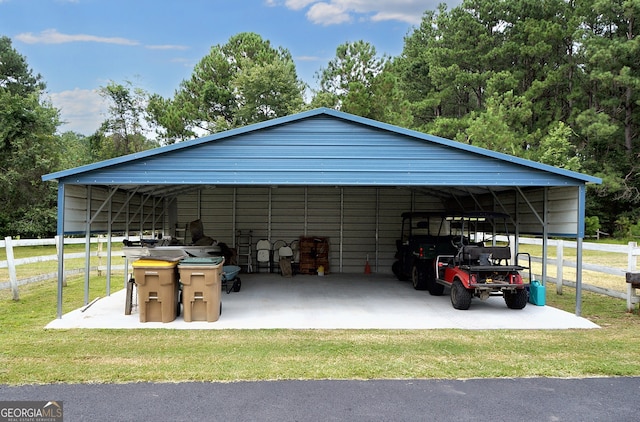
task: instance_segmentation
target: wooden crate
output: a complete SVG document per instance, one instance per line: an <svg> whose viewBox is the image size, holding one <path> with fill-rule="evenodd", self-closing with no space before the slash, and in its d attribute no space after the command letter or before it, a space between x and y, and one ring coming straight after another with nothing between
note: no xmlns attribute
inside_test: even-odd
<svg viewBox="0 0 640 422"><path fill-rule="evenodd" d="M317 270L319 266L323 265L326 274L329 269L329 262L328 258L329 254L329 239L325 237L301 237L299 241L300 251L300 255L299 274L317 274Z"/></svg>

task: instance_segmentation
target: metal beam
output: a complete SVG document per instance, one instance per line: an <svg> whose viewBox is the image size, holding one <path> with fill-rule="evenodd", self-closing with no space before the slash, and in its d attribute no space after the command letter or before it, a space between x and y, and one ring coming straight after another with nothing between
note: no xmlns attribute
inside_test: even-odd
<svg viewBox="0 0 640 422"><path fill-rule="evenodd" d="M92 192L92 186L88 184L87 189L86 216L85 239L85 262L84 301L84 305L87 305L89 302L90 264L90 251L91 229L91 214Z"/></svg>
<svg viewBox="0 0 640 422"><path fill-rule="evenodd" d="M110 192L107 197L100 206L91 217L89 221L93 223L95 219L102 211L107 205L111 203L111 200L113 196L114 196L118 189L117 185L115 188L110 189L109 188Z"/></svg>
<svg viewBox="0 0 640 422"><path fill-rule="evenodd" d="M522 191L520 187L516 187L522 198L527 204L532 212L536 217L541 224L544 225L544 219L540 217L540 216L529 200L527 198L523 191Z"/></svg>

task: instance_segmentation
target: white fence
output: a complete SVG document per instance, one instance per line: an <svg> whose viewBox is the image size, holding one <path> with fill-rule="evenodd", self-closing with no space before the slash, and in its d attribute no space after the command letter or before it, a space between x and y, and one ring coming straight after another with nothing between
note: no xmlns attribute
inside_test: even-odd
<svg viewBox="0 0 640 422"><path fill-rule="evenodd" d="M627 300L627 310L632 311L635 304L640 303L640 299L632 285L626 282L626 273L637 271L637 258L640 254L640 249L635 241L624 245L582 242L583 251L587 250L614 253L626 255L627 268L613 267L588 263L583 260L581 269L620 277L620 284L626 292L583 283L581 288L587 291ZM556 247L556 258L547 257L547 265L553 265L557 268L555 278L546 273L546 281L556 284L557 293L561 294L563 285L576 287L576 280L565 279L565 269L570 268L576 269L577 263L564 258L564 249L576 249L578 243L573 241L549 239L547 243L549 247ZM544 240L532 238L519 238L519 244L542 246ZM541 257L532 257L533 262L543 263Z"/></svg>
<svg viewBox="0 0 640 422"><path fill-rule="evenodd" d="M620 277L621 286L626 284L626 293L620 290L610 289L584 283L581 287L585 290L626 300L628 310L632 311L635 304L640 303L640 299L632 285L625 281L626 273L637 271L637 258L640 254L640 249L636 242L630 242L626 245L594 243L583 242L583 250L587 250L616 253L626 255L626 268L604 266L583 262L582 269ZM6 249L7 261L0 261L0 269L9 268L9 282L0 282L0 289L6 289L10 287L13 291L14 300L18 300L18 286L44 280L57 278L57 272L49 273L18 280L16 273L17 266L46 261L57 261L57 254L18 259L14 259L13 248L25 246L47 246L58 245L57 238L47 239L13 240L8 236L4 241L0 240L0 249ZM576 262L564 259L565 249L576 249L576 241L556 240L550 239L547 243L549 247L556 247L556 258L547 257L547 265L552 265L556 267L556 273L555 278L546 273L546 281L555 283L557 292L562 293L562 285L576 287L575 280L565 279L565 269L570 268L576 269ZM520 245L531 245L542 246L542 239L526 238L519 238ZM87 239L81 238L65 238L64 244L85 244ZM85 252L65 254L64 259L85 258ZM82 273L86 270L84 268L65 271L65 276ZM106 239L102 237L91 238L91 243L106 243ZM99 246L98 251L90 254L93 256L106 256ZM112 256L122 256L121 250L112 251ZM542 257L532 257L533 262L542 263ZM115 238L111 242L121 242L123 237ZM105 268L98 266L90 269L99 271Z"/></svg>
<svg viewBox="0 0 640 422"><path fill-rule="evenodd" d="M50 261L58 261L58 254L39 256L15 259L14 255L14 247L39 246L56 246L56 251L58 247L58 237L49 239L24 239L15 240L8 236L4 240L0 240L0 249L5 249L7 261L0 261L0 269L7 268L9 275L9 282L0 282L0 290L11 288L13 299L18 301L19 297L18 286L46 280L55 279L58 277L57 271L38 275L21 279L18 279L16 267L24 265ZM89 239L92 244L98 243L98 251L90 253L91 256L106 257L106 252L102 252L102 245L108 241L103 236ZM79 244L86 244L86 238L64 238L64 245ZM76 253L65 253L64 259L83 259L87 256L85 252L80 252ZM84 274L85 268L65 270L64 274L65 278L71 275ZM91 271L101 271L106 268L100 265L91 267ZM111 242L121 242L124 237L114 237ZM122 256L122 251L112 251L112 256ZM124 266L117 267L113 266L112 269L124 269Z"/></svg>

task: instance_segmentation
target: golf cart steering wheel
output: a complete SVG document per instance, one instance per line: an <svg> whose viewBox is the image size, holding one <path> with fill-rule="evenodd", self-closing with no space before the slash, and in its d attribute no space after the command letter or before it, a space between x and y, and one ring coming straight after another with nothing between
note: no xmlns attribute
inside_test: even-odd
<svg viewBox="0 0 640 422"><path fill-rule="evenodd" d="M451 245L457 249L461 249L464 245L464 238L461 238L457 236L451 239Z"/></svg>

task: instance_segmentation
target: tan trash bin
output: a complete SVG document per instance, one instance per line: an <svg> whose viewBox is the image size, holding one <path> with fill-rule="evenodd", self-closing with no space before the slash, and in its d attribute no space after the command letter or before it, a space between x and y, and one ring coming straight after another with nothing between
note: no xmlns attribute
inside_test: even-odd
<svg viewBox="0 0 640 422"><path fill-rule="evenodd" d="M175 320L178 312L178 292L177 273L176 269L178 262L167 261L148 259L140 259L132 263L134 271L134 279L137 287L138 297L138 305L140 322L162 322L166 323Z"/></svg>
<svg viewBox="0 0 640 422"><path fill-rule="evenodd" d="M182 292L183 318L185 322L200 321L214 322L219 319L221 307L220 295L221 289L221 276L224 258L222 257L201 258L200 257L183 259L178 267Z"/></svg>

